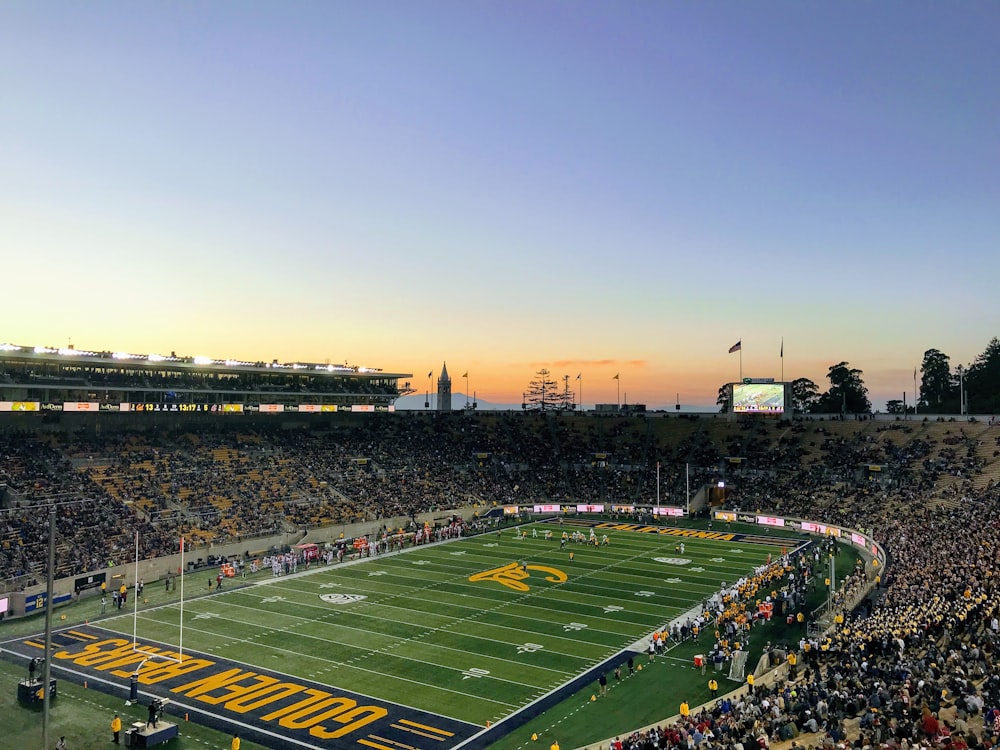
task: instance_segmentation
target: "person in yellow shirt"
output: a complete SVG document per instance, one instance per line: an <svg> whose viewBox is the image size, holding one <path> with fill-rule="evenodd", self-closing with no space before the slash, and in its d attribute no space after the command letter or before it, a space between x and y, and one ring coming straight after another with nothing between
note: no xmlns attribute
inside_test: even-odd
<svg viewBox="0 0 1000 750"><path fill-rule="evenodd" d="M690 714L690 708L688 703L685 699L680 705L680 716L684 719L689 718Z"/></svg>
<svg viewBox="0 0 1000 750"><path fill-rule="evenodd" d="M234 733L231 743L231 750L240 750L241 742L240 738L238 733Z"/></svg>
<svg viewBox="0 0 1000 750"><path fill-rule="evenodd" d="M713 699L717 697L718 689L718 682L714 678L709 680L708 685L711 695Z"/></svg>
<svg viewBox="0 0 1000 750"><path fill-rule="evenodd" d="M749 692L749 696L754 694L754 676L752 672L747 675L747 683Z"/></svg>
<svg viewBox="0 0 1000 750"><path fill-rule="evenodd" d="M119 738L122 726L122 722L118 714L115 714L113 719L111 723L111 727L113 734L113 744L120 744L120 740Z"/></svg>
<svg viewBox="0 0 1000 750"><path fill-rule="evenodd" d="M553 740L549 750L560 750L559 745L557 740Z"/></svg>

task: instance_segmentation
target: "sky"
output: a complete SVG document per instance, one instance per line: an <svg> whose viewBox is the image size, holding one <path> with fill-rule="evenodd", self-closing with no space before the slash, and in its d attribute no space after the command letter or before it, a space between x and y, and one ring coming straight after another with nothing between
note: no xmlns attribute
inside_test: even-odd
<svg viewBox="0 0 1000 750"><path fill-rule="evenodd" d="M45 2L14 0L0 5L0 342L279 361L342 362L408 374L421 394L446 361L457 390L494 403L516 402L542 367L582 391L582 403L715 404L720 385L742 377L810 378L825 391L829 367L843 361L861 370L875 408L913 391L913 370L930 347L967 366L1000 331L1000 75L1000 4L984 2L674 2L569 0L528 2Z"/></svg>

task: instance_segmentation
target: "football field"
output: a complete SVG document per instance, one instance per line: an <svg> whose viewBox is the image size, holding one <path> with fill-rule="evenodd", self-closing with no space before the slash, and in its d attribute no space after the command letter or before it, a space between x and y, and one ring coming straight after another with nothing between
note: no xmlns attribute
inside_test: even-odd
<svg viewBox="0 0 1000 750"><path fill-rule="evenodd" d="M623 650L644 648L643 639L779 553L789 539L566 519L409 549L403 552L304 570L243 585L230 579L219 592L207 593L211 570L186 575L184 607L174 604L131 611L132 603L118 616L58 632L53 666L96 681L125 686L137 668L140 693L170 699L172 709L251 737L271 748L344 748L359 745L386 750L458 746L506 721L589 672L617 663ZM175 655L182 646L181 662L145 658L132 650L133 628L144 651ZM590 539L591 527L598 544L560 540L564 532Z"/></svg>

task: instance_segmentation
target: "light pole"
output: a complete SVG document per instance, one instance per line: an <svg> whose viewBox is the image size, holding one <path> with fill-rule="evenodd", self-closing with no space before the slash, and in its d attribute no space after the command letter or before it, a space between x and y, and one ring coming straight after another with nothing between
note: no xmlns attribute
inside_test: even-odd
<svg viewBox="0 0 1000 750"><path fill-rule="evenodd" d="M964 368L960 363L956 369L959 377L960 391L960 395L959 412L960 416L963 416L965 412L964 405L965 400L964 397Z"/></svg>

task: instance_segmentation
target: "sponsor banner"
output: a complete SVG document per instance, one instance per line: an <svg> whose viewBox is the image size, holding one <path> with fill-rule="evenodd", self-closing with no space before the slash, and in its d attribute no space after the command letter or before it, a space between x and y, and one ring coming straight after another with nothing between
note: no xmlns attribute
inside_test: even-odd
<svg viewBox="0 0 1000 750"><path fill-rule="evenodd" d="M54 633L51 666L55 675L90 681L90 686L111 692L127 686L132 674L136 673L141 692L169 700L165 711L198 714L223 724L227 730L268 748L307 750L355 750L360 746L381 748L448 747L459 745L480 731L482 727L299 677L186 650L180 662L148 659L149 652L177 658L176 648L152 641L134 644L131 637L85 625ZM27 658L40 655L45 646L38 638L29 638L4 646ZM332 604L351 604L343 600Z"/></svg>
<svg viewBox="0 0 1000 750"><path fill-rule="evenodd" d="M107 574L103 572L77 578L74 583L74 590L81 591L99 587L101 584L106 582Z"/></svg>
<svg viewBox="0 0 1000 750"><path fill-rule="evenodd" d="M867 547L868 540L862 535L855 532L851 532L850 537L852 543L863 548Z"/></svg>
<svg viewBox="0 0 1000 750"><path fill-rule="evenodd" d="M685 515L684 509L675 507L661 506L652 508L652 515L657 516L682 517Z"/></svg>
<svg viewBox="0 0 1000 750"><path fill-rule="evenodd" d="M0 412L34 412L39 411L40 403L35 401L6 401L4 402L0 402Z"/></svg>
<svg viewBox="0 0 1000 750"><path fill-rule="evenodd" d="M99 411L104 412L117 412L121 410L121 403L99 403Z"/></svg>
<svg viewBox="0 0 1000 750"><path fill-rule="evenodd" d="M837 537L841 536L841 529L838 527L830 526L820 523L808 521L801 521L801 529L804 531L819 534Z"/></svg>
<svg viewBox="0 0 1000 750"><path fill-rule="evenodd" d="M232 413L243 413L244 409L244 404L232 403L227 404L222 404L222 412L227 414Z"/></svg>
<svg viewBox="0 0 1000 750"><path fill-rule="evenodd" d="M375 409L374 405L366 404L356 404L351 407L351 412L357 412L374 413Z"/></svg>
<svg viewBox="0 0 1000 750"><path fill-rule="evenodd" d="M47 412L62 411L62 404L51 402L41 402L39 405L39 410Z"/></svg>
<svg viewBox="0 0 1000 750"><path fill-rule="evenodd" d="M63 411L68 412L78 412L99 411L99 402L63 402Z"/></svg>
<svg viewBox="0 0 1000 750"><path fill-rule="evenodd" d="M283 413L284 409L283 405L279 404L260 404L257 410L261 413L274 414Z"/></svg>
<svg viewBox="0 0 1000 750"><path fill-rule="evenodd" d="M576 504L576 511L580 513L604 513L604 504Z"/></svg>
<svg viewBox="0 0 1000 750"><path fill-rule="evenodd" d="M756 523L756 517L754 514L738 513L736 516L736 520L742 523Z"/></svg>
<svg viewBox="0 0 1000 750"><path fill-rule="evenodd" d="M756 516L756 524L777 527L783 527L785 524L785 519L780 517L764 516Z"/></svg>
<svg viewBox="0 0 1000 750"><path fill-rule="evenodd" d="M503 506L503 515L515 515L519 513L519 506L515 505Z"/></svg>
<svg viewBox="0 0 1000 750"><path fill-rule="evenodd" d="M351 411L351 406L340 406L328 404L299 404L296 409L294 405L285 408L289 411L297 411L301 413L327 413L339 411Z"/></svg>
<svg viewBox="0 0 1000 750"><path fill-rule="evenodd" d="M735 522L737 519L736 513L728 511L715 511L713 515L714 519L727 522Z"/></svg>
<svg viewBox="0 0 1000 750"><path fill-rule="evenodd" d="M612 505L612 512L620 512L631 513L635 511L635 505Z"/></svg>
<svg viewBox="0 0 1000 750"><path fill-rule="evenodd" d="M533 513L557 513L561 511L561 506L558 504L535 504L533 507Z"/></svg>

